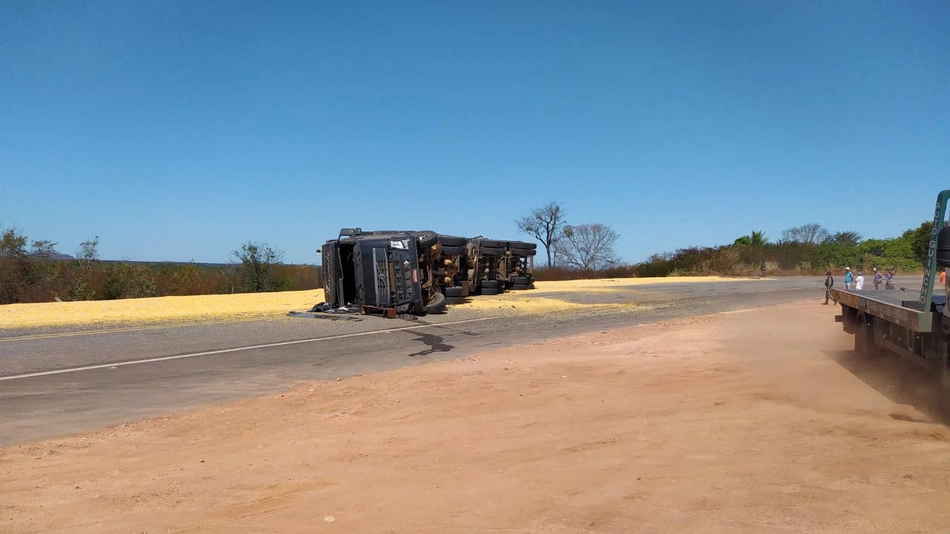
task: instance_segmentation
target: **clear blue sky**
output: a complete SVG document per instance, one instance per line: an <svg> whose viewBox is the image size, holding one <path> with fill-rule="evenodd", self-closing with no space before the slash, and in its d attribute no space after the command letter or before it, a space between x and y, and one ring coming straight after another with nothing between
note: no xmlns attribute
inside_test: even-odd
<svg viewBox="0 0 950 534"><path fill-rule="evenodd" d="M314 250L341 227L432 229L444 233L518 239L514 218L551 199L564 203L570 223L603 222L619 232L618 252L630 263L685 246L724 244L754 229L776 239L784 228L810 222L871 237L891 237L929 218L937 191L950 187L950 6L944 1L705 1L701 2L513 1L349 2L1 1L0 16L0 225L18 228L31 238L56 240L60 251L73 254L81 241L99 234L103 259L221 262L245 240L266 241L285 251L288 262L318 263Z"/></svg>

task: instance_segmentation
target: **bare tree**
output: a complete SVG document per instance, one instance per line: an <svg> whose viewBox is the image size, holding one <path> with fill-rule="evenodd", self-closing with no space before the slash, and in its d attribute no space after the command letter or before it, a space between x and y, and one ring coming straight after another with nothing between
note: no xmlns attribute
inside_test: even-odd
<svg viewBox="0 0 950 534"><path fill-rule="evenodd" d="M808 244L819 244L827 241L830 237L829 232L819 224L815 223L808 223L800 226L789 228L783 231L781 241L788 242Z"/></svg>
<svg viewBox="0 0 950 534"><path fill-rule="evenodd" d="M529 235L540 241L545 248L547 259L547 266L551 267L556 264L552 260L553 246L561 238L566 222L564 208L558 203L553 201L533 210L528 214L515 221L519 231Z"/></svg>
<svg viewBox="0 0 950 534"><path fill-rule="evenodd" d="M583 270L599 270L616 265L620 261L613 247L619 236L611 227L598 223L573 226L565 226L562 238L557 241L554 246L558 257L566 264L571 267Z"/></svg>
<svg viewBox="0 0 950 534"><path fill-rule="evenodd" d="M79 246L76 253L80 266L87 267L91 263L99 259L98 247L99 243L99 236L95 236L94 239L83 241Z"/></svg>
<svg viewBox="0 0 950 534"><path fill-rule="evenodd" d="M829 236L828 240L840 244L850 246L856 246L862 241L862 237L858 232L852 231L840 231Z"/></svg>

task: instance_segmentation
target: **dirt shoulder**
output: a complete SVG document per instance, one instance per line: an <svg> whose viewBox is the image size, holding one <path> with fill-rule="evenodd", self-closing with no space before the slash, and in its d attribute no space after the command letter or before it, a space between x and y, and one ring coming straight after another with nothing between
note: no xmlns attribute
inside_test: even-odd
<svg viewBox="0 0 950 534"><path fill-rule="evenodd" d="M168 416L84 435L0 449L0 487L5 488L0 523L1 532L625 532L932 532L945 530L949 515L943 506L950 493L950 433L918 403L927 396L912 374L856 361L849 350L850 340L832 320L833 309L810 302L603 332L335 382L302 384L286 394Z"/></svg>

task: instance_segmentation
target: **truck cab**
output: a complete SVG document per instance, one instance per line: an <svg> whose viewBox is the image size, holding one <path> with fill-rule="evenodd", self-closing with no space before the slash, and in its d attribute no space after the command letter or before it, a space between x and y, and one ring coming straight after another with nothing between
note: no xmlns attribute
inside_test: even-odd
<svg viewBox="0 0 950 534"><path fill-rule="evenodd" d="M322 247L325 300L330 309L348 308L366 313L377 313L388 316L407 313L417 315L440 312L446 300L432 281L429 248L436 243L436 233L428 231L377 231L365 232L358 228L354 229L343 228L336 239L328 240Z"/></svg>

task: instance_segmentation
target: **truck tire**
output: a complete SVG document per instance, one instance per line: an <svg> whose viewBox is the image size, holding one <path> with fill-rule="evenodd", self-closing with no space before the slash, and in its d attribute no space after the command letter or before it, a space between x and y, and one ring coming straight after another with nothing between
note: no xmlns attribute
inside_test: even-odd
<svg viewBox="0 0 950 534"><path fill-rule="evenodd" d="M483 287L481 290L481 294L484 295L497 295L500 291L496 288L487 288Z"/></svg>
<svg viewBox="0 0 950 534"><path fill-rule="evenodd" d="M876 353L871 330L866 317L863 313L859 313L856 320L854 339L854 350L859 357L864 358L872 358Z"/></svg>
<svg viewBox="0 0 950 534"><path fill-rule="evenodd" d="M504 256L508 249L496 247L492 247L481 245L478 250L479 250L481 254L486 255Z"/></svg>
<svg viewBox="0 0 950 534"><path fill-rule="evenodd" d="M442 254L445 256L461 256L466 254L466 246L448 246L443 244L442 249Z"/></svg>
<svg viewBox="0 0 950 534"><path fill-rule="evenodd" d="M512 290L526 290L530 289L530 285L528 284L514 284L512 288Z"/></svg>
<svg viewBox="0 0 950 534"><path fill-rule="evenodd" d="M518 256L527 257L536 255L537 251L532 249L526 249L514 247L510 249L512 256Z"/></svg>
<svg viewBox="0 0 950 534"><path fill-rule="evenodd" d="M511 283L516 286L519 285L528 285L530 282L528 278L523 276L516 276L511 278Z"/></svg>
<svg viewBox="0 0 950 534"><path fill-rule="evenodd" d="M438 240L438 236L435 232L426 230L426 231L415 232L415 236L420 249L426 249L430 247L435 244Z"/></svg>
<svg viewBox="0 0 950 534"><path fill-rule="evenodd" d="M484 239L479 242L479 248L499 248L507 251L508 246L506 242L503 241L489 240Z"/></svg>
<svg viewBox="0 0 950 534"><path fill-rule="evenodd" d="M446 298L443 294L438 292L434 292L432 299L426 306L426 314L436 314L441 313L444 311L446 304Z"/></svg>
<svg viewBox="0 0 950 534"><path fill-rule="evenodd" d="M487 288L494 289L498 290L499 284L498 280L481 280L480 286L483 290Z"/></svg>
<svg viewBox="0 0 950 534"><path fill-rule="evenodd" d="M444 247L451 246L455 247L456 246L464 248L467 244L467 239L463 237L446 235L438 235L438 240Z"/></svg>
<svg viewBox="0 0 950 534"><path fill-rule="evenodd" d="M463 288L459 287L445 287L444 293L447 298L454 297L462 297Z"/></svg>

